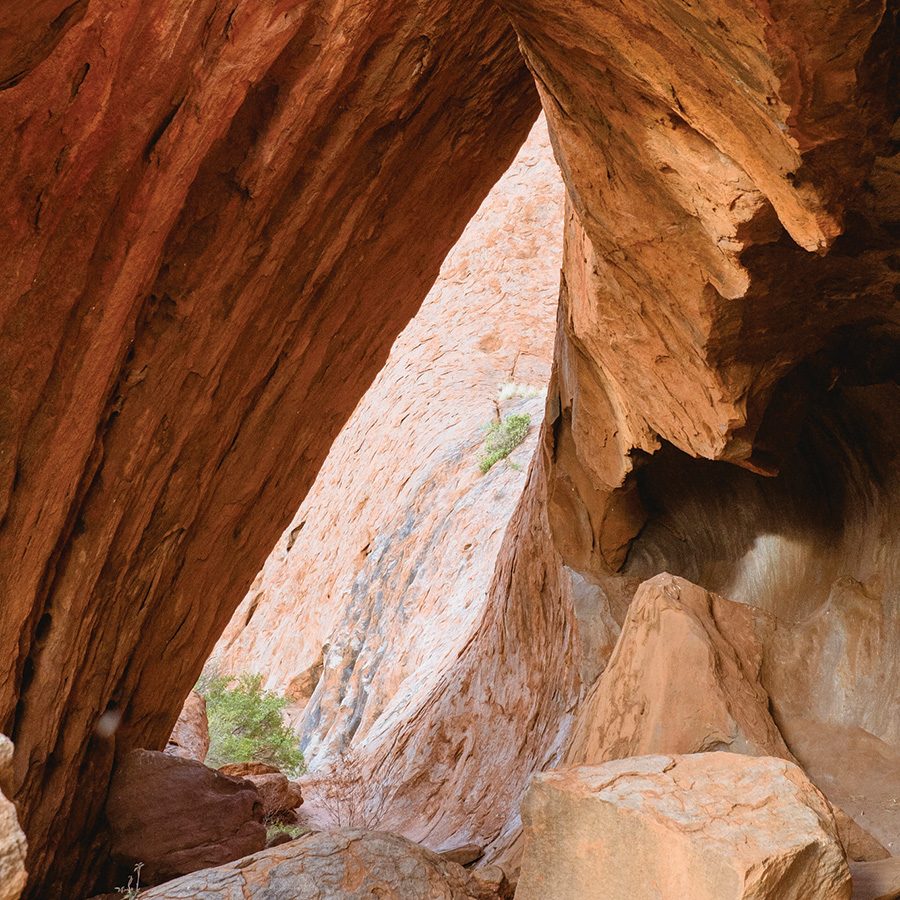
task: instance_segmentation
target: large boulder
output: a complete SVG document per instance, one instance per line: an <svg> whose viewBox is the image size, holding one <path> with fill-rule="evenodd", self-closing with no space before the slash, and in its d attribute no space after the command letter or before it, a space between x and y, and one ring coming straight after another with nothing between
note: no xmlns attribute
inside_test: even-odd
<svg viewBox="0 0 900 900"><path fill-rule="evenodd" d="M142 894L142 900L192 900L201 896L206 900L263 900L267 898L284 897L293 900L370 900L374 896L386 900L505 900L511 896L509 885L496 867L487 867L484 873L468 871L456 863L444 861L436 854L397 835L387 833L345 830L313 833L234 863L183 877Z"/></svg>
<svg viewBox="0 0 900 900"><path fill-rule="evenodd" d="M630 607L609 664L581 706L567 758L567 764L599 763L614 759L658 753L681 754L726 750L747 754L792 758L769 711L769 696L759 680L763 657L761 636L772 626L770 617L746 605L729 601L680 577L664 573L641 584Z"/></svg>
<svg viewBox="0 0 900 900"><path fill-rule="evenodd" d="M607 900L613 898L641 900L850 900L850 874L828 803L797 766L785 760L717 752L682 756L646 756L537 775L531 784L523 808L525 854L516 900Z"/></svg>
<svg viewBox="0 0 900 900"><path fill-rule="evenodd" d="M265 847L266 832L263 822L263 805L255 787L248 781L224 775L197 762L160 752L137 750L129 754L115 772L106 808L113 857L127 868L138 862L143 863L142 882L152 884L241 858Z"/></svg>
<svg viewBox="0 0 900 900"><path fill-rule="evenodd" d="M304 802L300 783L295 780L288 779L278 768L266 763L251 761L252 762L232 763L221 766L217 771L229 776L246 779L258 789L263 806L263 813L266 818L278 816L296 809Z"/></svg>
<svg viewBox="0 0 900 900"><path fill-rule="evenodd" d="M579 710L565 762L570 766L652 754L687 754L723 750L757 756L775 756L796 762L770 712L770 698L761 680L765 640L778 626L772 616L745 604L730 601L683 578L664 573L645 581L637 590L610 661ZM839 839L851 859L874 860L889 855L886 849L842 809L835 809ZM828 792L827 778L820 784L816 772L808 770L820 788ZM797 723L791 720L791 735L798 734ZM891 782L886 773L878 771L887 785Z"/></svg>
<svg viewBox="0 0 900 900"><path fill-rule="evenodd" d="M279 772L243 776L245 780L254 785L258 791L263 807L263 814L265 818L275 817L292 811L302 805L303 799L301 788L297 782L289 779L283 774Z"/></svg>
<svg viewBox="0 0 900 900"><path fill-rule="evenodd" d="M204 762L210 745L210 740L205 698L196 691L191 691L185 701L178 719L166 746L165 752L180 757Z"/></svg>
<svg viewBox="0 0 900 900"><path fill-rule="evenodd" d="M0 734L0 900L17 900L25 887L27 876L25 865L27 847L25 837L19 825L15 805L6 798L3 792L8 782L13 750L12 742L4 735Z"/></svg>

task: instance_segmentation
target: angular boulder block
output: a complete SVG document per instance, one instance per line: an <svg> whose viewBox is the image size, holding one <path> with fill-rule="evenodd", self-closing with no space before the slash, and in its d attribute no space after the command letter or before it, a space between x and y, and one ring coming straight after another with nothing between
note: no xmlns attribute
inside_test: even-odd
<svg viewBox="0 0 900 900"><path fill-rule="evenodd" d="M154 751L136 750L129 754L115 772L106 808L114 859L128 867L142 862L141 883L153 884L243 857L263 849L266 839L266 830L263 824L263 805L257 790L249 781L224 775L197 762Z"/></svg>
<svg viewBox="0 0 900 900"><path fill-rule="evenodd" d="M756 900L849 900L851 893L850 873L827 802L797 766L785 760L718 752L680 756L650 756L630 758L601 765L544 773L535 777L524 802L525 852L516 900Z"/></svg>
<svg viewBox="0 0 900 900"><path fill-rule="evenodd" d="M381 832L343 830L312 833L234 863L192 874L155 888L141 895L142 900L190 900L201 897L205 900L264 900L268 898L290 898L294 900L369 900L375 896L384 900L506 900L511 895L505 877L494 867L482 877L398 835Z"/></svg>

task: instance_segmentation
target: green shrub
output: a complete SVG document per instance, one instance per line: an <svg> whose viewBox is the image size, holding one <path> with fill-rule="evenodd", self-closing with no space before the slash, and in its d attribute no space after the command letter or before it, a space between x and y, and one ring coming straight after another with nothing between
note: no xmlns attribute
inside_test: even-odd
<svg viewBox="0 0 900 900"><path fill-rule="evenodd" d="M296 776L306 771L303 755L299 748L299 738L284 722L282 712L288 701L277 694L262 690L262 675L243 674L238 678L214 675L202 677L196 688L206 698L210 740L210 745L206 761L208 766L217 767L231 763L258 761L276 766L286 774Z"/></svg>
<svg viewBox="0 0 900 900"><path fill-rule="evenodd" d="M497 462L509 456L512 451L524 441L531 424L531 417L527 414L510 414L505 417L502 422L494 422L488 428L485 440L484 452L479 463L481 472L486 473Z"/></svg>

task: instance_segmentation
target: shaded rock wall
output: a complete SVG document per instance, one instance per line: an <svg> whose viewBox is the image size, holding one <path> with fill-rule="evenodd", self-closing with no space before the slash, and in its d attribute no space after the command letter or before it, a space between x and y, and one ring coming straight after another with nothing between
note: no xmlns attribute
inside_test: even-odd
<svg viewBox="0 0 900 900"><path fill-rule="evenodd" d="M97 856L87 852L114 757L134 746L161 747L206 655L306 491L333 439L436 276L440 262L493 182L505 170L536 115L536 99L504 18L487 4L306 4L99 2L16 5L0 19L3 78L0 163L7 199L0 270L0 516L0 727L16 740L14 787L29 841L33 896L80 892L98 871Z"/></svg>
<svg viewBox="0 0 900 900"><path fill-rule="evenodd" d="M225 672L261 671L269 688L289 695L308 763L315 768L374 728L389 729L431 692L478 627L503 535L525 484L527 463L536 445L551 357L562 240L562 187L544 123L541 119L505 175L492 190L443 265L440 276L414 320L399 337L386 364L335 443L316 482L237 611L213 654L213 664ZM533 425L524 446L483 476L478 469L486 423L514 412L529 412Z"/></svg>
<svg viewBox="0 0 900 900"><path fill-rule="evenodd" d="M3 790L8 790L8 785L12 761L13 746L5 735L0 734L0 900L18 900L25 887L27 878L26 865L26 840L19 824L14 804L5 795Z"/></svg>
<svg viewBox="0 0 900 900"><path fill-rule="evenodd" d="M508 8L538 82L570 197L555 383L550 387L546 432L548 513L556 548L621 623L637 583L666 569L774 614L777 623L764 642L762 679L789 747L800 746L799 714L826 725L830 757L813 754L820 783L892 754L899 697L896 676L900 580L896 566L898 439L895 428L900 328L896 267L898 205L895 109L896 7L839 5L827 12L812 4L688 8L663 2L632 7L509 0ZM871 785L837 785L841 801L865 787L873 812L899 787L894 775L881 797L870 795ZM882 808L876 835L888 843L898 828ZM848 752L866 746L854 766L847 767ZM846 729L862 731L855 742L846 740ZM886 754L870 750L882 739Z"/></svg>

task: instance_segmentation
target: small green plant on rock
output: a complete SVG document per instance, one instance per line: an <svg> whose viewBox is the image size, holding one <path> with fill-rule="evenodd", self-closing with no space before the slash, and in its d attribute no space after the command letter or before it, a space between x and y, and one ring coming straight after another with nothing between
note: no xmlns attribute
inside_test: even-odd
<svg viewBox="0 0 900 900"><path fill-rule="evenodd" d="M283 711L288 702L286 698L262 689L262 676L257 674L244 674L236 678L218 675L204 675L196 687L206 699L210 741L206 764L216 768L229 763L250 762L263 762L278 768L287 775L296 776L304 773L306 769L297 734L284 723Z"/></svg>
<svg viewBox="0 0 900 900"><path fill-rule="evenodd" d="M494 422L488 428L485 439L484 452L479 463L481 473L487 473L495 463L509 456L511 452L523 442L531 425L531 416L525 413L508 415L500 422Z"/></svg>

